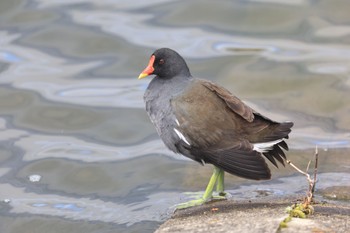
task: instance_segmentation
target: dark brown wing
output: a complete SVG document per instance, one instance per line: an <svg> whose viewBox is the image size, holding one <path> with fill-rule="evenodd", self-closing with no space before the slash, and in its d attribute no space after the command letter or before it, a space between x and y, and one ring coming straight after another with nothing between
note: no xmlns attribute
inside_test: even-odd
<svg viewBox="0 0 350 233"><path fill-rule="evenodd" d="M197 161L202 161L213 164L232 174L249 179L270 179L270 171L266 163L261 154L253 150L253 145L247 140L244 137L245 128L244 124L251 124L239 115L228 108L226 102L219 98L217 94L202 84L202 81L196 81L185 91L171 102L174 113L179 124L177 129L190 144L186 146L192 156L188 156Z"/></svg>
<svg viewBox="0 0 350 233"><path fill-rule="evenodd" d="M249 122L252 122L254 119L254 111L250 107L245 104L238 98L228 91L228 90L209 81L203 80L201 80L202 85L212 91L219 97L223 100L224 100L228 107L233 111L242 117Z"/></svg>
<svg viewBox="0 0 350 233"><path fill-rule="evenodd" d="M269 176L269 170L260 152L253 150L253 143L260 143L273 141L288 137L292 123L278 123L270 120L257 113L225 89L207 81L201 80L196 80L179 96L174 99L171 104L175 116L179 123L178 129L190 143L190 150L196 161L204 160L205 162L212 163L230 173L243 177L253 179L267 179ZM275 159L283 164L284 154L280 147L286 147L285 141L281 141L270 150L262 154L277 166Z"/></svg>
<svg viewBox="0 0 350 233"><path fill-rule="evenodd" d="M223 142L227 140L227 147L231 146L234 141L239 139L240 128L242 121L246 122L244 119L230 110L222 99L218 97L216 93L204 86L202 80L196 80L179 96L175 98L170 102L175 116L179 123L178 129L183 133L185 137L189 139L192 147L204 148L208 148ZM237 133L237 137L225 139L225 135L232 134L232 132ZM226 144L221 146L226 147Z"/></svg>
<svg viewBox="0 0 350 233"><path fill-rule="evenodd" d="M237 97L235 96L226 89L225 88L206 80L200 80L201 84L216 94L216 96L223 100L227 106L236 114L240 116L244 119L250 123L248 128L247 126L244 133L250 143L267 142L277 140L283 138L288 138L288 134L291 132L292 122L285 122L281 123L274 121L263 115L257 112L248 106ZM283 143L283 147L287 143ZM246 125L245 123L242 124ZM235 120L238 121L238 119Z"/></svg>

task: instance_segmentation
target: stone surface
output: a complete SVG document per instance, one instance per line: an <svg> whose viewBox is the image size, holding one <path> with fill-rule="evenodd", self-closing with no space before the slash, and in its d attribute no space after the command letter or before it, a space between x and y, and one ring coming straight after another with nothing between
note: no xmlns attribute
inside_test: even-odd
<svg viewBox="0 0 350 233"><path fill-rule="evenodd" d="M315 209L315 214L306 219L300 219L294 218L288 223L288 227L284 228L279 231L279 224L287 215L285 209L292 204L295 200L291 199L283 199L285 200L251 201L242 202L226 201L213 202L202 206L176 211L171 218L160 227L155 233L174 233L187 232L191 233L200 232L230 232L234 233L249 232L280 232L284 233L323 232L350 232L350 205L343 206L332 204L317 204L313 205Z"/></svg>

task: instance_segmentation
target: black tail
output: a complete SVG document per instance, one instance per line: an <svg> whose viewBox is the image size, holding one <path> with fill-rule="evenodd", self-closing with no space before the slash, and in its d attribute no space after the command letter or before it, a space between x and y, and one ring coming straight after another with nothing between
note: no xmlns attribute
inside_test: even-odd
<svg viewBox="0 0 350 233"><path fill-rule="evenodd" d="M218 167L231 174L244 178L256 180L263 180L270 179L271 175L270 170L264 159L259 152L250 149L238 148L231 148L227 149L221 149L213 151L201 152L202 157L203 155L205 163L210 163Z"/></svg>
<svg viewBox="0 0 350 233"><path fill-rule="evenodd" d="M282 141L274 145L272 149L262 154L273 164L277 167L278 167L276 160L279 162L284 166L285 166L284 161L286 159L286 155L282 149L286 150L287 152L289 149L287 144L283 139ZM289 133L291 132L291 127L294 125L293 122L283 122L285 123L280 123L276 129L269 135L265 139L265 140L270 141L272 141L285 138L286 139L290 138L289 137Z"/></svg>

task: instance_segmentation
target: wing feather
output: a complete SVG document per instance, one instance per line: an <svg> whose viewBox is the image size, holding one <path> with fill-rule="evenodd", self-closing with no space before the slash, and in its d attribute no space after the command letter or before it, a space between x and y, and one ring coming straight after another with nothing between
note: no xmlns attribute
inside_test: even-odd
<svg viewBox="0 0 350 233"><path fill-rule="evenodd" d="M264 159L259 152L252 150L252 145L247 142L241 142L236 145L232 147L223 149L211 149L204 151L200 151L200 155L203 156L203 160L207 162L211 163L229 173L240 177L245 178L257 180L270 179L271 175L270 170Z"/></svg>
<svg viewBox="0 0 350 233"><path fill-rule="evenodd" d="M223 100L224 100L227 105L231 110L239 115L249 122L252 122L254 119L254 111L237 97L233 95L233 94L223 87L220 86L209 81L204 80L202 83L205 87L212 91L219 97Z"/></svg>
<svg viewBox="0 0 350 233"><path fill-rule="evenodd" d="M263 153L254 150L253 143L260 143L269 142L288 137L292 123L280 123L272 121L265 117L257 113L225 89L205 80L198 80L190 86L180 95L174 98L171 102L172 108L177 120L177 128L182 132L184 137L191 143L185 147L187 156L197 161L204 161L215 165L232 174L242 177L252 179L269 179L271 175L264 159L263 155L277 167L276 160L284 165L285 154L281 148L288 149L286 143L282 141L267 151Z"/></svg>

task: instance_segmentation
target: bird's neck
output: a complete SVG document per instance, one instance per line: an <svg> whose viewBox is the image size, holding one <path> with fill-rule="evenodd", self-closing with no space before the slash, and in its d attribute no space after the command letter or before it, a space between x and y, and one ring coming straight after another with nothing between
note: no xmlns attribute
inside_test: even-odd
<svg viewBox="0 0 350 233"><path fill-rule="evenodd" d="M189 86L190 84L194 79L192 76L183 76L178 75L167 79L164 79L158 76L154 77L150 84L149 88L154 90L152 91L157 92L162 92L167 93L167 97L168 95L169 97L181 92Z"/></svg>

